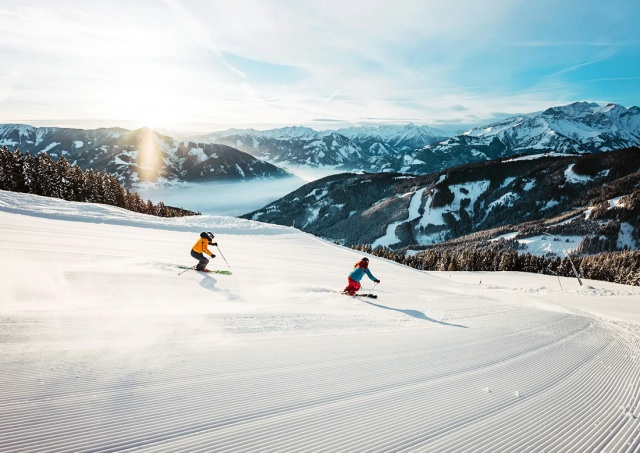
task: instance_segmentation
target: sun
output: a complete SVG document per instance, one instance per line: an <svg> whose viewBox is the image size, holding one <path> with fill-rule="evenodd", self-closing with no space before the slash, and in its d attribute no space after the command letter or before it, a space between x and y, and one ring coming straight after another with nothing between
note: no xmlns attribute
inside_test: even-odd
<svg viewBox="0 0 640 453"><path fill-rule="evenodd" d="M134 127L167 128L185 121L189 108L189 102L177 91L175 82L158 68L152 68L142 65L132 68L111 82L104 92L104 102L110 111L108 115Z"/></svg>

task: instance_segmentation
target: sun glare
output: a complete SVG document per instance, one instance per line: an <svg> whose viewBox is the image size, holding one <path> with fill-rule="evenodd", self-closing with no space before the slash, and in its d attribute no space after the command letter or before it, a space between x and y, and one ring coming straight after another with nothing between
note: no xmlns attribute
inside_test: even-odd
<svg viewBox="0 0 640 453"><path fill-rule="evenodd" d="M184 115L188 111L184 93L180 93L179 85L181 81L176 73L172 73L170 69L161 67L157 65L149 65L142 61L137 61L129 65L126 72L117 73L117 83L109 83L101 94L110 107L107 115L129 123L133 128L144 127L158 128L163 127L170 127L185 120Z"/></svg>
<svg viewBox="0 0 640 453"><path fill-rule="evenodd" d="M145 128L140 131L141 134L138 148L139 150L137 160L139 167L138 171L140 182L148 182L157 180L159 171L163 168L163 163L159 147L155 140L153 131L149 128Z"/></svg>

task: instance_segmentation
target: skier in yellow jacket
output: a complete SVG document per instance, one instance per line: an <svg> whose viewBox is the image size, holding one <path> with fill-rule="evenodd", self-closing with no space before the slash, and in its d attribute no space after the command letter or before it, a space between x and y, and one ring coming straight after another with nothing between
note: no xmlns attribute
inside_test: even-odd
<svg viewBox="0 0 640 453"><path fill-rule="evenodd" d="M202 232L200 235L200 239L198 240L191 250L191 256L200 262L196 265L196 271L205 271L210 259L205 258L205 253L211 256L212 260L216 256L208 249L207 245L217 246L217 242L212 242L214 238L213 233L209 232Z"/></svg>

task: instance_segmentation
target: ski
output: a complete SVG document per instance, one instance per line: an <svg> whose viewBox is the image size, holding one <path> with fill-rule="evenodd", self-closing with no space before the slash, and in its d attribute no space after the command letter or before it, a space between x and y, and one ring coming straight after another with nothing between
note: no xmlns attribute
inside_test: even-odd
<svg viewBox="0 0 640 453"><path fill-rule="evenodd" d="M223 270L208 270L200 271L197 272L213 273L223 275L231 275L232 273L231 271Z"/></svg>
<svg viewBox="0 0 640 453"><path fill-rule="evenodd" d="M232 273L231 271L225 270L213 270L207 269L203 271L197 271L195 268L191 267L183 266L179 265L178 268L183 269L187 269L185 270L191 269L197 272L213 273L223 275L231 275Z"/></svg>
<svg viewBox="0 0 640 453"><path fill-rule="evenodd" d="M378 295L369 293L359 294L356 293L353 297L362 297L376 299L378 298ZM341 292L340 294L350 296L349 294L345 292Z"/></svg>

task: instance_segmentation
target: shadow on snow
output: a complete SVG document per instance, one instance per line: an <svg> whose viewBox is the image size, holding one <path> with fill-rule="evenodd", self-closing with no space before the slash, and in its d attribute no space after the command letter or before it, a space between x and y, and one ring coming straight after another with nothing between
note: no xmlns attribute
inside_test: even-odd
<svg viewBox="0 0 640 453"><path fill-rule="evenodd" d="M383 305L368 301L363 301L366 303L373 306L384 309L401 312L402 313L415 318L439 324L446 326L464 328L468 328L467 326L459 325L436 320L427 316L423 313L419 311L415 310L399 309Z"/></svg>

